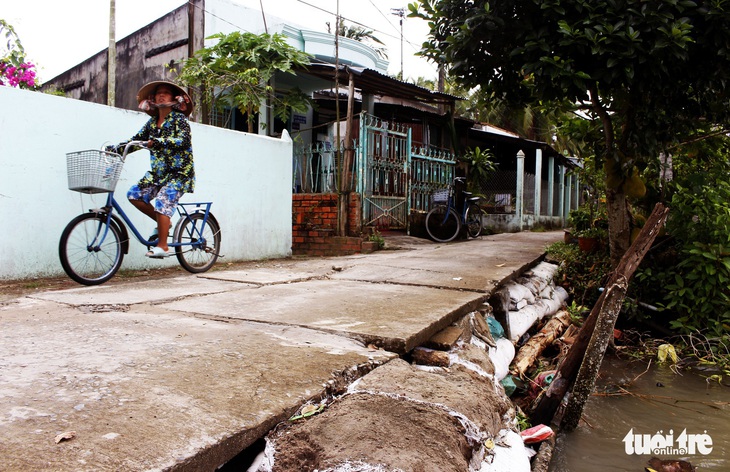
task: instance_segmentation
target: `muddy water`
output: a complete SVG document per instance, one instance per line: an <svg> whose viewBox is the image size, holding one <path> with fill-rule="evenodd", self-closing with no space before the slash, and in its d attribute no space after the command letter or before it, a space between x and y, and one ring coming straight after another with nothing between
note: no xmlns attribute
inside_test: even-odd
<svg viewBox="0 0 730 472"><path fill-rule="evenodd" d="M598 395L593 395L586 405L580 426L572 433L558 437L550 468L551 472L620 471L643 471L648 459L654 456L664 459L685 459L701 471L730 471L730 388L719 385L716 381L708 383L702 375L687 373L676 375L667 367L654 364L642 375L648 366L646 362L629 362L606 357L597 386ZM671 450L656 454L642 450L646 439L659 446L671 445ZM600 391L617 391L616 385L625 385L631 395L612 396L600 395ZM688 442L696 444L695 451L679 451L683 431ZM624 441L631 431L633 441Z"/></svg>

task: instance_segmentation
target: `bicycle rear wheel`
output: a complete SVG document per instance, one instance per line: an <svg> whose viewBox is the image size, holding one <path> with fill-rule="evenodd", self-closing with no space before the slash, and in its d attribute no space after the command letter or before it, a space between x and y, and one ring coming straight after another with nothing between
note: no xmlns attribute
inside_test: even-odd
<svg viewBox="0 0 730 472"><path fill-rule="evenodd" d="M427 214L425 223L427 232L432 239L439 242L449 242L456 238L459 233L461 226L459 218L455 211L445 205L437 205Z"/></svg>
<svg viewBox="0 0 730 472"><path fill-rule="evenodd" d="M61 265L68 276L75 281L84 285L96 285L101 284L113 277L121 265L124 256L122 248L122 238L119 230L115 224L107 224L107 216L94 213L86 213L74 218L66 227L62 233L59 245L59 254Z"/></svg>
<svg viewBox="0 0 730 472"><path fill-rule="evenodd" d="M183 268L192 273L200 273L209 270L215 263L219 255L221 237L220 226L210 212L208 218L203 229L204 213L191 213L178 221L173 234L173 242L186 245L175 247L176 257Z"/></svg>
<svg viewBox="0 0 730 472"><path fill-rule="evenodd" d="M475 238L481 234L482 230L482 215L481 208L475 203L471 203L467 206L465 221L466 219L466 226L468 237Z"/></svg>

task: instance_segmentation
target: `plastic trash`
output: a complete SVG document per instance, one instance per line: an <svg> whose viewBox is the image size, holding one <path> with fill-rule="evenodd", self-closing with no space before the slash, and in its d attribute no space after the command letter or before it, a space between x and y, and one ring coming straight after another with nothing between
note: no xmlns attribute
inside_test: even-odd
<svg viewBox="0 0 730 472"><path fill-rule="evenodd" d="M541 424L536 426L532 427L521 432L520 434L525 444L533 444L541 442L551 437L554 433L552 429L548 426Z"/></svg>
<svg viewBox="0 0 730 472"><path fill-rule="evenodd" d="M494 317L490 316L485 318L489 327L490 333L495 341L501 338L505 338L505 333L503 327Z"/></svg>
<svg viewBox="0 0 730 472"><path fill-rule="evenodd" d="M509 397L511 397L517 388L516 384L512 376L508 375L500 381L505 390L505 394Z"/></svg>

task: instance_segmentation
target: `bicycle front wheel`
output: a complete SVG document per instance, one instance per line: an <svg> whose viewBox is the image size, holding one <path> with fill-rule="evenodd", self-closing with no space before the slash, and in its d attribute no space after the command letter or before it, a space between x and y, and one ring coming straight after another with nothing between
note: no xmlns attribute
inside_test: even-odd
<svg viewBox="0 0 730 472"><path fill-rule="evenodd" d="M481 208L475 203L471 203L467 206L465 221L466 219L466 226L468 237L475 238L481 234L483 228L482 223L482 215Z"/></svg>
<svg viewBox="0 0 730 472"><path fill-rule="evenodd" d="M205 217L203 213L191 213L180 220L176 225L173 237L173 241L182 245L175 247L176 257L183 268L192 273L199 273L207 271L215 264L219 255L221 236L219 225L210 212L203 228L203 224Z"/></svg>
<svg viewBox="0 0 730 472"><path fill-rule="evenodd" d="M59 254L61 265L68 276L75 281L84 285L97 285L108 281L118 270L123 260L122 239L120 232L115 224L107 224L107 216L94 213L87 213L74 218L66 227L62 233L59 245Z"/></svg>
<svg viewBox="0 0 730 472"><path fill-rule="evenodd" d="M461 226L459 218L455 211L445 205L437 205L427 214L425 222L427 232L432 239L438 242L448 242L454 240L459 233Z"/></svg>

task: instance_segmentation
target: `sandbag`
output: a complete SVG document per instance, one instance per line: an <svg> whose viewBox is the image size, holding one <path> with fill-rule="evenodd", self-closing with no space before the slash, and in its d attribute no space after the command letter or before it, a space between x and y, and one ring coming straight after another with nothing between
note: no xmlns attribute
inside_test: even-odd
<svg viewBox="0 0 730 472"><path fill-rule="evenodd" d="M529 305L518 311L510 311L508 314L508 320L510 329L511 341L515 342L520 339L521 336L528 331L533 324L544 315L544 308L540 305L537 304L533 305Z"/></svg>
<svg viewBox="0 0 730 472"><path fill-rule="evenodd" d="M531 472L530 453L524 445L522 438L518 433L510 430L502 430L500 433L499 441L495 441L495 445L492 451L491 463L489 462L490 458L485 458L479 472ZM502 446L496 443L505 443L507 446Z"/></svg>
<svg viewBox="0 0 730 472"><path fill-rule="evenodd" d="M505 286L509 293L510 299L510 305L516 304L522 300L527 300L529 304L535 303L535 295L526 287L513 281L509 281Z"/></svg>
<svg viewBox="0 0 730 472"><path fill-rule="evenodd" d="M496 347L490 347L488 353L494 367L494 375L496 380L500 381L506 377L509 373L509 367L516 354L515 348L512 342L505 338L496 339Z"/></svg>

